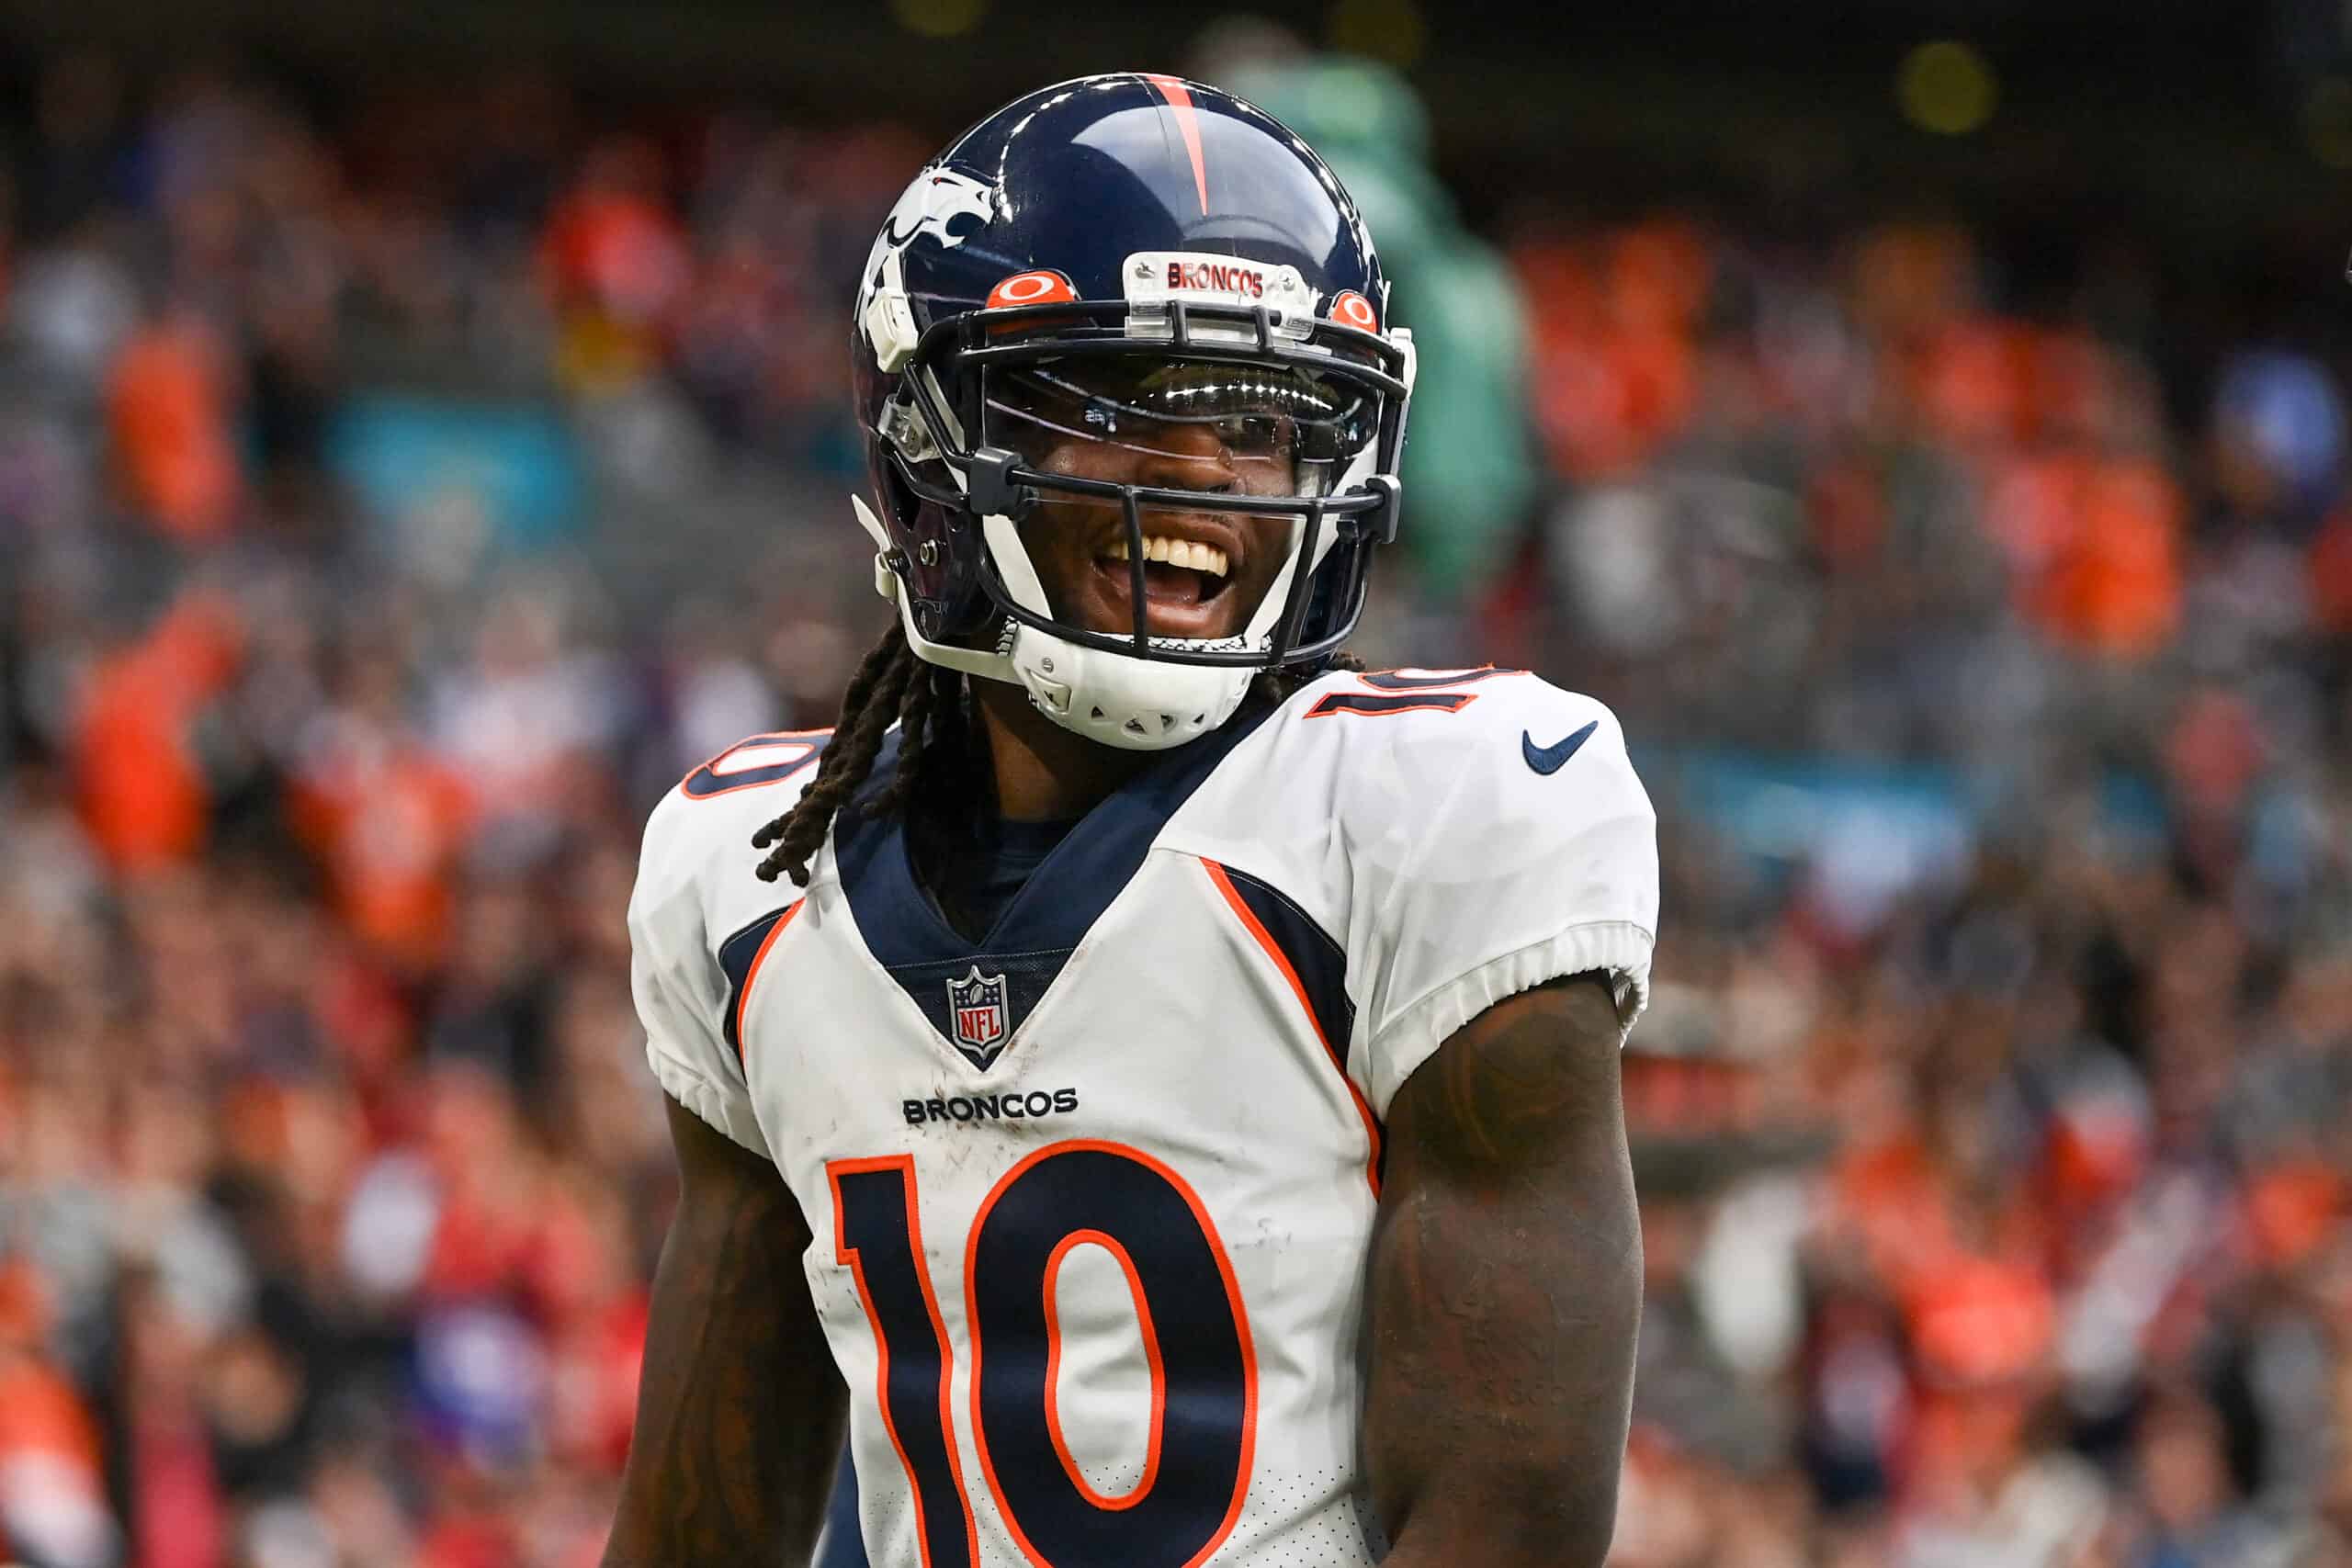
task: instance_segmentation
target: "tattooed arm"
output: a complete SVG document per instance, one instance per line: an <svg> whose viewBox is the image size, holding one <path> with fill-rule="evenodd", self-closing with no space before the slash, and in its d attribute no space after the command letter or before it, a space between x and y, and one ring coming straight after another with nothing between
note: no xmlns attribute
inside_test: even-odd
<svg viewBox="0 0 2352 1568"><path fill-rule="evenodd" d="M673 1101L664 1101L682 1174L682 1200L657 1267L634 1436L603 1568L767 1568L808 1562L821 1524L842 1436L847 1402L812 1306L799 1258L811 1238L797 1204L773 1163L740 1146Z"/></svg>
<svg viewBox="0 0 2352 1568"><path fill-rule="evenodd" d="M1598 977L1580 975L1502 1000L1456 1032L1407 1080L1389 1108L1385 1180L1371 1254L1365 1446L1372 1502L1393 1544L1387 1568L1477 1563L1483 1568L1600 1564L1611 1540L1627 1425L1641 1288L1641 1246L1621 1100L1618 1013Z"/></svg>

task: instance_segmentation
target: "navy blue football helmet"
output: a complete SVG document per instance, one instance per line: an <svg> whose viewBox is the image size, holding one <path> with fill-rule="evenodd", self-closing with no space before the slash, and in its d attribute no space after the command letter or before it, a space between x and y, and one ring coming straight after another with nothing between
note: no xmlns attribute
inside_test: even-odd
<svg viewBox="0 0 2352 1568"><path fill-rule="evenodd" d="M1372 549L1395 538L1401 494L1396 476L1415 365L1409 333L1387 327L1388 288L1362 218L1321 158L1269 115L1219 89L1167 76L1119 73L1076 80L1023 96L967 130L920 174L895 207L869 254L854 307L855 400L866 438L874 504L856 507L877 547L876 588L898 604L910 644L929 661L1023 685L1041 712L1074 731L1130 750L1180 745L1225 721L1260 670L1328 663L1362 614ZM1236 637L1156 636L1147 625L1146 559L1186 561L1222 577L1224 557L1147 533L1152 513L1287 520L1291 552ZM1123 514L1132 626L1114 635L1057 617L1022 540L1021 525L1047 508L1076 503ZM1252 480L1211 491L1119 482L1045 468L1036 435L1130 444L1163 430L1214 432L1223 461L1251 465Z"/></svg>

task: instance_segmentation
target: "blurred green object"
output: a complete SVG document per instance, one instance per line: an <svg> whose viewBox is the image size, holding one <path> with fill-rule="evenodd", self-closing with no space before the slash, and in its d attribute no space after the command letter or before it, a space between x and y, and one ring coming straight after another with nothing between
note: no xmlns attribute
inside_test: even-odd
<svg viewBox="0 0 2352 1568"><path fill-rule="evenodd" d="M1324 57L1303 62L1236 69L1222 85L1265 108L1299 133L1325 157L1361 208L1394 286L1392 316L1414 332L1420 361L1404 466L1408 525L1401 538L1430 594L1450 599L1485 581L1498 569L1538 487L1525 397L1526 311L1515 280L1495 249L1466 232L1430 166L1429 117L1410 85L1390 67L1357 58Z"/></svg>

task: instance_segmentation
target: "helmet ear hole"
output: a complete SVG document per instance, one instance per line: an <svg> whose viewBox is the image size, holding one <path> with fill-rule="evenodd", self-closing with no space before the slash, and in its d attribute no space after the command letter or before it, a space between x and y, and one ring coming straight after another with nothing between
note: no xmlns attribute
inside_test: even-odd
<svg viewBox="0 0 2352 1568"><path fill-rule="evenodd" d="M874 468L895 543L910 564L905 580L918 630L933 640L975 633L992 617L992 609L981 583L972 550L938 547L940 542L962 530L965 521L956 510L924 498L914 490L898 458L885 451Z"/></svg>

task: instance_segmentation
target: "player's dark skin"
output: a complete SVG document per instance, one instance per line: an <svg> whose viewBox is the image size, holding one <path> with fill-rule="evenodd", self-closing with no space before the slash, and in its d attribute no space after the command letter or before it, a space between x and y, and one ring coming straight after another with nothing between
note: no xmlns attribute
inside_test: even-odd
<svg viewBox="0 0 2352 1568"><path fill-rule="evenodd" d="M1561 978L1498 1003L1459 1030L1401 1087L1387 1114L1385 1171L1369 1262L1363 1459L1370 1499L1389 1540L1387 1568L1564 1568L1601 1562L1612 1532L1640 1306L1641 1246L1620 1091L1618 1012L1600 976ZM847 1407L798 1263L811 1235L778 1171L673 1103L668 1110L685 1190L657 1272L638 1423L605 1568L767 1568L807 1561L823 1517ZM1001 811L1014 819L1078 816L1150 757L1086 741L1037 715L1017 687L976 681ZM1116 513L1066 507L1023 533L1050 598L1102 631L1127 629L1126 600L1092 580ZM1212 489L1233 482L1234 464L1207 446L1152 456L1077 440L1047 457L1065 471L1139 483ZM1219 636L1237 628L1280 566L1282 524L1225 516L1165 520L1166 529L1203 537L1212 524L1233 549L1228 624L1183 635Z"/></svg>
<svg viewBox="0 0 2352 1568"><path fill-rule="evenodd" d="M799 1259L811 1236L796 1200L773 1162L742 1147L673 1100L664 1102L681 1175L680 1201L654 1276L637 1416L619 1506L603 1561L608 1568L765 1568L807 1562L820 1532L845 1427L848 1397L822 1334Z"/></svg>

